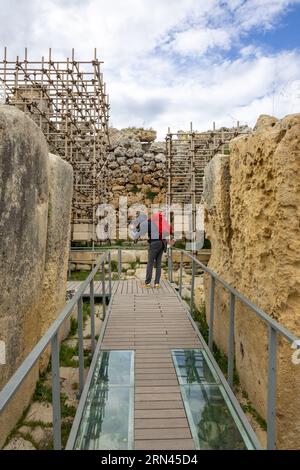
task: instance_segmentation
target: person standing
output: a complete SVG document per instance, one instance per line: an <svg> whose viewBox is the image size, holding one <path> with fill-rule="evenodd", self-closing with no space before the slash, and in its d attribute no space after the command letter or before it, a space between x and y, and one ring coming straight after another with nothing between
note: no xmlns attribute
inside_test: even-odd
<svg viewBox="0 0 300 470"><path fill-rule="evenodd" d="M144 214L139 216L137 220L132 223L133 229L131 233L132 238L136 241L144 235L148 235L148 241L149 245L148 252L148 259L146 273L146 277L144 287L149 288L151 285L154 263L156 267L154 286L156 288L160 288L161 268L161 263L163 252L167 251L167 238L174 233L173 232L172 228L168 223L161 212L159 212L154 214L150 219Z"/></svg>

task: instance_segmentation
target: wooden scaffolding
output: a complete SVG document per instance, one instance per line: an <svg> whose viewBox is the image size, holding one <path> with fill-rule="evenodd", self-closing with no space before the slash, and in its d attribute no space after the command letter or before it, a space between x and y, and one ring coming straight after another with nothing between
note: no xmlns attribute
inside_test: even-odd
<svg viewBox="0 0 300 470"><path fill-rule="evenodd" d="M190 228L190 246L193 252L197 251L199 238L198 234L196 221L197 207L202 204L204 171L205 167L215 154L220 153L225 154L229 153L229 144L230 140L239 135L249 133L250 129L246 126L241 127L238 121L236 127L216 129L215 123L213 123L213 129L208 131L202 132L193 131L193 126L191 122L190 132L185 132L179 131L173 134L169 127L166 139L167 171L168 186L167 187L167 207L172 209L177 204L190 208L189 226Z"/></svg>
<svg viewBox="0 0 300 470"><path fill-rule="evenodd" d="M72 221L72 227L77 224L85 224L90 227L90 238L95 240L96 213L97 205L102 202L106 202L106 164L109 145L109 99L101 70L101 62L97 57L96 48L92 60L82 61L75 58L74 48L70 58L59 60L53 58L51 48L47 58L43 57L39 60L29 60L27 47L23 59L17 56L15 60L8 60L7 48L5 47L3 59L0 63L0 98L2 103L16 106L31 117L42 130L48 143L50 152L58 154L72 165L74 173Z"/></svg>

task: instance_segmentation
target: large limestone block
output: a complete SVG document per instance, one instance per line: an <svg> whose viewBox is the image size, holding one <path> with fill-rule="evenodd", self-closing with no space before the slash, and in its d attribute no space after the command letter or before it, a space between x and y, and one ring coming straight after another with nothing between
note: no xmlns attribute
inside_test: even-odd
<svg viewBox="0 0 300 470"><path fill-rule="evenodd" d="M253 134L236 138L230 144L230 156L229 211L228 203L224 206L219 198L217 204L215 196L220 187L216 177L206 195L206 229L212 242L212 255L208 265L243 294L299 337L300 333L300 229L300 188L299 184L300 166L300 114L288 116L282 120L264 116L260 117ZM268 339L268 329L254 314L238 302L236 306L235 337L236 364L242 386L247 392L255 408L262 416L266 418ZM279 340L277 371L277 446L281 448L298 449L300 437L300 395L294 391L300 388L300 368L292 363L292 348ZM217 285L215 305L215 339L225 352L228 339L228 294ZM208 306L209 292L206 285L206 301Z"/></svg>
<svg viewBox="0 0 300 470"><path fill-rule="evenodd" d="M1 242L0 263L0 278L1 282L0 297L0 339L6 341L6 348L7 366L1 366L0 387L4 384L36 342L39 332L39 326L35 317L35 307L39 299L43 278L47 232L48 198L48 168L49 164L47 144L41 132L31 119L15 108L7 106L0 106L0 238Z"/></svg>
<svg viewBox="0 0 300 470"><path fill-rule="evenodd" d="M38 306L40 314L40 336L43 335L56 318L58 313L65 306L65 300L68 266L70 234L71 212L73 177L73 172L72 167L58 156L50 154L49 157L50 168L49 191L49 202L46 253L45 261L44 278L40 299Z"/></svg>
<svg viewBox="0 0 300 470"><path fill-rule="evenodd" d="M126 250L122 250L122 263L132 263L136 262L136 255L135 251Z"/></svg>
<svg viewBox="0 0 300 470"><path fill-rule="evenodd" d="M225 265L230 256L231 242L230 198L230 184L229 161L229 156L219 154L214 156L205 169L204 186L205 213L204 211L206 236L210 239L214 247L212 255L215 259L211 260L214 265L221 263Z"/></svg>
<svg viewBox="0 0 300 470"><path fill-rule="evenodd" d="M5 384L37 342L39 337L39 322L36 309L40 296L43 279L46 248L48 204L48 179L49 165L47 144L41 132L31 119L14 107L0 106L0 272L0 340L5 341L6 347L6 365L0 365L0 389ZM10 404L0 416L0 448L4 442L7 435L21 415L31 396L38 374L38 368L34 367Z"/></svg>

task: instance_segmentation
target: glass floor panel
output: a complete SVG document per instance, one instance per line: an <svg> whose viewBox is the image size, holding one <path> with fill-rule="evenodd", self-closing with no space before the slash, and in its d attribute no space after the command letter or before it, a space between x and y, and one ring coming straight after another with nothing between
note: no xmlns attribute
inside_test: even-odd
<svg viewBox="0 0 300 470"><path fill-rule="evenodd" d="M75 445L75 449L116 450L127 450L133 448L133 419L134 397L134 351L109 351L100 353L95 368L87 398L84 408L80 425L77 434Z"/></svg>
<svg viewBox="0 0 300 470"><path fill-rule="evenodd" d="M227 450L253 449L254 448L242 423L236 412L224 387L221 383L205 351L197 349L193 350L176 350L172 351L173 360L180 385L181 392L187 416L195 444L197 449L216 450L218 449Z"/></svg>
<svg viewBox="0 0 300 470"><path fill-rule="evenodd" d="M208 384L213 383L211 384L219 383L219 379L216 374L213 373L211 367L209 366L208 359L204 351L198 350L174 350L172 353L177 373L178 379L180 384L195 384L200 383Z"/></svg>

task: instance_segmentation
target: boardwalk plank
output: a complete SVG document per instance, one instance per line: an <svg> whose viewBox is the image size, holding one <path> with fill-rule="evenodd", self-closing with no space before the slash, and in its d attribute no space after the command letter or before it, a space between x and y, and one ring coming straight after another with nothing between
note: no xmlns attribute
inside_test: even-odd
<svg viewBox="0 0 300 470"><path fill-rule="evenodd" d="M135 349L135 421L134 432L136 449L193 449L194 445L190 431L171 354L171 349L188 348L202 348L200 342L182 304L168 282L163 280L161 289L142 289L142 281L134 280L118 281L113 284L113 290L114 294L101 349L105 350L116 349Z"/></svg>

